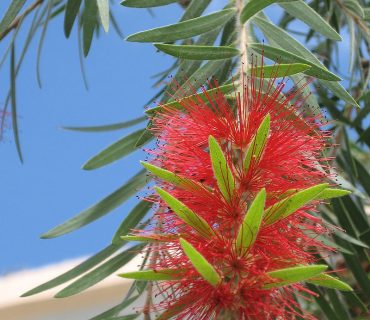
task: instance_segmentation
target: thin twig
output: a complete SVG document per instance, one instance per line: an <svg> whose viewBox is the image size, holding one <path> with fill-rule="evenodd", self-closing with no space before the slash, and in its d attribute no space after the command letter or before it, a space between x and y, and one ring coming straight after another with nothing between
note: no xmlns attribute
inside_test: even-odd
<svg viewBox="0 0 370 320"><path fill-rule="evenodd" d="M6 30L1 34L0 35L0 41L8 35L12 30L17 28L21 21L29 14L44 2L44 0L36 0L35 2L31 4L28 8L26 8L24 12L16 17Z"/></svg>

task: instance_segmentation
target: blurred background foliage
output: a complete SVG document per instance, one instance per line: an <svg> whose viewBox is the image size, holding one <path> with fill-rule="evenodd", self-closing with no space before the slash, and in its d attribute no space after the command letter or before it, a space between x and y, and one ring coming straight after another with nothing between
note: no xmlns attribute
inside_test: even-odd
<svg viewBox="0 0 370 320"><path fill-rule="evenodd" d="M181 5L184 14L174 24L136 33L127 37L126 41L152 43L160 51L173 56L173 64L166 70L158 70L153 85L159 89L156 95L148 98L148 105L155 101L166 104L191 93L184 90L173 91L168 77L186 88L207 85L206 80L215 77L226 94L231 90L232 74L237 74L240 63L238 35L245 28L248 40L248 53L258 57L263 52L268 64L275 62L294 65L297 69L289 76L293 85L300 86L306 81L312 81L302 94L312 93L307 97L305 112L315 115L320 109L330 121L328 127L332 132L336 147L328 151L335 168L336 183L353 191L352 195L333 200L331 204L323 205L319 214L329 223L338 227L333 229L331 234L321 240L337 249L337 253L330 255L325 251L318 257L333 269L341 270L340 276L352 285L354 292L341 292L309 285L310 289L319 294L312 303L297 297L298 301L320 319L338 320L345 319L368 319L370 288L369 248L370 244L369 202L370 190L370 117L369 62L370 36L370 1L364 0L257 0L242 1L238 0L218 1L224 3L224 10L204 14L212 0L125 0L120 3L108 0L12 0L0 23L0 41L6 42L6 49L1 53L0 62L1 73L9 65L9 92L3 91L4 107L0 115L0 134L4 131L7 117L11 119L14 140L20 161L23 161L22 148L19 136L17 105L17 77L32 40L38 41L37 56L37 83L42 87L40 67L44 42L48 27L57 16L63 16L65 37L71 38L71 30L76 29L83 82L88 86L84 68L84 59L93 48L93 42L104 32L115 32L119 37L123 36L114 12L138 7L144 10L167 5ZM140 201L117 229L111 243L101 251L70 271L24 294L35 294L64 283L72 279L77 279L59 292L57 297L67 297L87 289L115 272L133 258L132 248L118 237L133 228L145 227L150 219L150 205ZM93 170L119 160L152 141L153 137L147 129L147 115L138 118L108 125L84 127L69 127L65 129L86 132L102 132L121 129L142 123L142 128L123 137L100 152L85 163L82 169ZM53 238L76 230L110 213L148 184L150 179L143 169L118 189L71 219L43 234L42 238ZM140 314L118 318L119 314L145 292L146 282L135 282L121 304L93 319L132 319ZM279 6L279 23L273 23L263 10L271 5ZM343 45L349 50L348 61L343 61ZM155 109L146 113L154 115ZM136 245L138 250L144 245Z"/></svg>

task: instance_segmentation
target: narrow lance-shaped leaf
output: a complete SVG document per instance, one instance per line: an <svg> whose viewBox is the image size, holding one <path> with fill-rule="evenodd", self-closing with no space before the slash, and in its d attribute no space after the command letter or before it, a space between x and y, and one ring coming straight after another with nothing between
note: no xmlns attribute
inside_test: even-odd
<svg viewBox="0 0 370 320"><path fill-rule="evenodd" d="M3 35L7 28L8 28L22 8L26 1L27 0L13 0L4 15L0 23L0 40L2 39L4 35Z"/></svg>
<svg viewBox="0 0 370 320"><path fill-rule="evenodd" d="M262 54L267 58L280 63L294 63L294 62L306 64L312 67L304 72L304 73L311 76L321 79L331 81L340 81L341 79L336 75L325 68L306 59L294 53L275 47L257 43L252 43L248 46L257 52L257 53Z"/></svg>
<svg viewBox="0 0 370 320"><path fill-rule="evenodd" d="M280 281L264 285L265 289L282 286L294 283L303 281L318 275L325 271L328 268L327 265L307 265L305 266L301 265L299 266L291 267L272 271L267 273L268 275Z"/></svg>
<svg viewBox="0 0 370 320"><path fill-rule="evenodd" d="M300 1L296 1L288 3L278 3L288 13L292 16L302 21L309 26L315 31L322 34L329 39L337 41L341 41L342 39L341 37L335 30L326 20L322 18L320 14L318 13L303 1L299 0Z"/></svg>
<svg viewBox="0 0 370 320"><path fill-rule="evenodd" d="M97 2L98 10L101 22L102 25L105 32L108 32L109 28L109 17L110 19L109 10L109 0L97 0Z"/></svg>
<svg viewBox="0 0 370 320"><path fill-rule="evenodd" d="M85 132L102 132L118 130L130 127L147 120L147 116L143 116L127 121L105 125L95 126L85 126L81 127L69 126L62 127L62 129L67 130Z"/></svg>
<svg viewBox="0 0 370 320"><path fill-rule="evenodd" d="M85 210L78 215L45 233L40 237L45 239L57 237L73 231L82 227L94 221L107 214L116 208L129 198L145 185L148 181L145 170L142 170L136 175L121 187L109 195L99 202Z"/></svg>
<svg viewBox="0 0 370 320"><path fill-rule="evenodd" d="M145 236L139 235L129 235L121 236L120 238L125 241L129 241L146 242L172 242L178 239L180 235L164 234L154 234L150 235L143 235Z"/></svg>
<svg viewBox="0 0 370 320"><path fill-rule="evenodd" d="M349 285L342 281L337 278L334 277L327 274L321 274L307 280L306 281L306 282L321 286L339 290L344 291L353 291L353 290Z"/></svg>
<svg viewBox="0 0 370 320"><path fill-rule="evenodd" d="M161 168L144 161L140 161L141 164L149 171L154 175L163 180L170 183L187 190L200 190L205 188L200 184L194 181L176 174L170 171Z"/></svg>
<svg viewBox="0 0 370 320"><path fill-rule="evenodd" d="M268 208L265 212L265 224L271 224L288 216L293 213L300 208L316 198L323 190L327 188L328 184L324 183L325 184L320 184L300 191L276 203Z"/></svg>
<svg viewBox="0 0 370 320"><path fill-rule="evenodd" d="M119 274L119 276L124 278L131 279L139 280L156 281L177 280L181 279L182 274L184 270L178 269L160 269L156 270L146 270L130 272Z"/></svg>
<svg viewBox="0 0 370 320"><path fill-rule="evenodd" d="M231 200L234 191L235 185L233 174L227 163L227 161L220 146L214 137L210 135L209 140L209 148L212 165L213 171L218 185L221 192L227 201Z"/></svg>
<svg viewBox="0 0 370 320"><path fill-rule="evenodd" d="M75 20L80 8L82 1L83 0L68 0L67 4L66 5L64 21L64 31L65 35L67 38L69 37Z"/></svg>
<svg viewBox="0 0 370 320"><path fill-rule="evenodd" d="M246 155L244 159L244 170L247 172L251 164L257 165L260 161L262 157L265 148L269 133L270 129L270 116L269 114L265 116L258 129L255 136L252 140L247 150Z"/></svg>
<svg viewBox="0 0 370 320"><path fill-rule="evenodd" d="M212 265L205 259L201 253L196 250L189 242L182 238L181 237L180 242L181 246L184 252L191 262L195 268L203 278L213 286L217 286L221 281L221 277Z"/></svg>
<svg viewBox="0 0 370 320"><path fill-rule="evenodd" d="M128 7L139 8L149 8L153 7L162 6L176 2L178 1L176 0L125 0L121 2L121 5Z"/></svg>
<svg viewBox="0 0 370 320"><path fill-rule="evenodd" d="M290 64L279 64L271 66L267 65L261 66L256 66L252 68L254 69L248 69L247 71L250 75L252 72L254 76L258 78L262 77L263 78L274 78L285 77L289 76L306 71L312 67L308 65L301 63L292 63Z"/></svg>
<svg viewBox="0 0 370 320"><path fill-rule="evenodd" d="M85 290L98 283L121 268L138 255L140 251L144 248L144 244L140 244L126 250L109 260L90 272L86 274L59 292L54 296L57 298L62 298L77 294Z"/></svg>
<svg viewBox="0 0 370 320"><path fill-rule="evenodd" d="M199 216L184 204L169 193L159 187L155 187L156 191L159 195L174 212L177 216L199 233L201 235L207 238L214 236L214 231L203 218Z"/></svg>
<svg viewBox="0 0 370 320"><path fill-rule="evenodd" d="M136 228L139 223L145 216L151 208L152 207L152 203L143 200L136 205L122 222L118 229L113 237L112 242L114 244L120 244L124 239L121 238L122 235L125 235L133 229Z"/></svg>
<svg viewBox="0 0 370 320"><path fill-rule="evenodd" d="M98 9L97 5L96 0L85 0L85 8L83 14L83 50L85 57L88 55L91 45L94 33L94 31L97 25L97 17Z"/></svg>
<svg viewBox="0 0 370 320"><path fill-rule="evenodd" d="M316 199L321 200L329 199L339 197L345 196L351 194L351 191L342 189L330 188L325 188L316 198Z"/></svg>
<svg viewBox="0 0 370 320"><path fill-rule="evenodd" d="M217 28L225 24L235 13L235 9L226 9L208 15L184 21L179 23L157 28L140 32L129 36L126 40L134 42L169 42L181 39L190 38L207 32L215 28Z"/></svg>
<svg viewBox="0 0 370 320"><path fill-rule="evenodd" d="M181 59L198 60L214 60L227 59L239 55L239 51L237 48L225 46L209 46L187 45L178 45L164 44L158 43L154 44L157 49L172 56L177 57Z"/></svg>
<svg viewBox="0 0 370 320"><path fill-rule="evenodd" d="M257 195L251 204L245 216L242 224L239 230L237 237L236 244L238 252L241 256L245 254L256 239L259 231L263 216L266 197L266 192L263 188Z"/></svg>
<svg viewBox="0 0 370 320"><path fill-rule="evenodd" d="M146 129L140 129L128 135L113 143L106 148L101 151L90 159L81 167L85 170L91 170L99 168L114 162L120 159L136 150L136 144L137 140L142 134Z"/></svg>
<svg viewBox="0 0 370 320"><path fill-rule="evenodd" d="M252 17L257 13L273 3L279 2L282 0L251 0L246 3L246 4L242 10L242 11L240 15L240 19L241 23L245 23L246 21ZM295 1L297 0L283 0L287 2Z"/></svg>

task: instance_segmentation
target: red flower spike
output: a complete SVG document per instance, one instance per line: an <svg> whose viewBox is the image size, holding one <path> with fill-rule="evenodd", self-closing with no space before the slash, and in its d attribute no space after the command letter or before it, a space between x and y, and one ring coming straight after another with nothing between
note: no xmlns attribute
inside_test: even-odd
<svg viewBox="0 0 370 320"><path fill-rule="evenodd" d="M209 83L212 95L204 89L200 96L195 92L191 97L180 100L172 107L164 107L153 117L151 129L158 139L157 148L149 151L154 157L152 163L144 166L155 175L159 193L156 217L158 224L151 229L137 232L137 236L157 238L153 234L168 235L165 241L157 241L153 249L159 253L157 259L153 259L147 268L155 270L181 270L181 278L159 283L158 290L165 298L152 310L163 313L160 319L251 319L255 320L278 319L294 319L298 316L310 319L315 318L303 312L292 296L301 292L313 294L300 283L301 279L311 281L306 272L315 269L311 266L315 261L314 253L328 248L316 239L329 231L320 219L311 215L321 200L345 194L341 191L332 191L325 182L328 175L319 166L326 168L328 159L322 155L328 143L329 133L321 130L321 117L307 117L302 109L305 98L300 96L300 90L292 91L283 96L282 91L287 84L284 80L276 84L275 79L271 79L266 88L252 71L252 76L244 80L241 93L235 92L235 103L231 105L215 83ZM281 273L286 269L295 271L295 276L277 285L271 276L277 270ZM311 282L339 288L330 277L315 275Z"/></svg>

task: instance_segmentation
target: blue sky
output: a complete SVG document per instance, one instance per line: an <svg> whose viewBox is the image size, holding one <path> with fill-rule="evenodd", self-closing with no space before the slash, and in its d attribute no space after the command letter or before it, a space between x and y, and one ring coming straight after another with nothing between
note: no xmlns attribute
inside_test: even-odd
<svg viewBox="0 0 370 320"><path fill-rule="evenodd" d="M40 240L39 235L83 210L110 193L127 181L139 168L138 160L146 157L142 152L138 152L118 162L94 171L85 171L80 168L86 160L111 143L142 125L120 131L98 134L69 132L59 129L64 125L94 125L107 124L132 119L143 114L143 106L157 91L151 87L153 80L150 76L169 67L173 59L156 52L155 48L148 44L127 43L112 31L107 35L102 34L99 40L94 41L89 57L85 61L90 87L89 92L85 90L80 73L75 29L69 41L64 38L62 16L51 23L47 33L42 56L41 70L43 89L38 88L36 78L36 55L39 35L34 41L24 62L18 81L18 106L20 135L25 161L22 166L17 157L11 132L7 132L5 140L0 143L1 164L0 173L1 228L0 239L1 258L0 263L0 274L93 253L107 245L119 224L135 203L134 198L102 219L78 231L53 240ZM183 11L175 4L154 10L154 18L145 10L123 8L116 4L117 17L125 36L138 31L176 22ZM6 63L0 71L1 99L5 99L4 91L8 89L9 67ZM1 16L11 1L1 1L0 7ZM209 11L217 10L223 1L214 1ZM269 10L276 18L276 6ZM0 52L4 52L4 43L0 48ZM0 99L0 107L5 101ZM17 45L16 50L20 51L21 47Z"/></svg>

